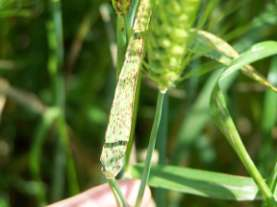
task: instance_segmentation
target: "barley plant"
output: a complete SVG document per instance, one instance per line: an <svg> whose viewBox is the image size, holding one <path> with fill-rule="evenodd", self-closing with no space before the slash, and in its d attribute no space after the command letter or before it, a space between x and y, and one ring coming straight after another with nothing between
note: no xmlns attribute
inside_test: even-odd
<svg viewBox="0 0 277 207"><path fill-rule="evenodd" d="M159 206L220 207L249 206L277 207L277 162L276 158L277 118L277 0L244 0L238 1L203 0L92 0L75 1L47 0L0 0L0 177L0 207L19 206L45 206L76 195L68 201L52 206L109 206L107 201L121 207ZM102 183L106 192L97 191L97 196L85 194L77 195L88 189L99 189ZM121 183L138 180L137 189L127 189ZM148 196L151 202L146 204L144 200ZM101 203L91 204L102 199Z"/></svg>

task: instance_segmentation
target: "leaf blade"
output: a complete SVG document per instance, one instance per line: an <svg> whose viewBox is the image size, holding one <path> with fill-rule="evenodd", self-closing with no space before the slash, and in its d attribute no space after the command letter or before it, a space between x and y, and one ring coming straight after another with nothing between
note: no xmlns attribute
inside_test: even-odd
<svg viewBox="0 0 277 207"><path fill-rule="evenodd" d="M167 166L158 165L152 167L149 182L149 186L157 188L161 188L173 191L195 195L203 197L207 197L215 199L229 200L240 201L249 201L258 200L261 198L257 195L258 189L252 178L248 177L238 176L215 172L212 172L201 170L172 166L167 165ZM131 174L132 178L138 178L141 176L143 165L138 164L130 167L129 173Z"/></svg>

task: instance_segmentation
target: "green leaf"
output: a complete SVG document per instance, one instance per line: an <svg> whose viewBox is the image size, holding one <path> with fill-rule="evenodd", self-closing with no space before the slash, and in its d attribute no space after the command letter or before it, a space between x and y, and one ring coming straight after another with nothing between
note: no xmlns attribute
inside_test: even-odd
<svg viewBox="0 0 277 207"><path fill-rule="evenodd" d="M265 94L263 112L262 129L265 137L267 134L271 133L271 129L275 126L277 119L276 113L277 115L277 94L272 91L268 90ZM277 84L277 57L273 58L269 73L268 74L268 79L272 82L276 84ZM277 193L277 163L275 160L275 165L273 169L270 181L270 186L271 190L276 197ZM270 149L272 151L268 152L271 154L268 156L272 156L274 152L274 140L268 137L264 145Z"/></svg>
<svg viewBox="0 0 277 207"><path fill-rule="evenodd" d="M212 59L222 64L226 65L235 64L232 60L237 57L238 61L243 65L242 70L246 75L255 80L266 87L270 87L273 91L277 91L277 89L268 82L267 79L257 72L252 66L245 64L242 61L249 59L248 58L246 53L240 60L239 54L234 48L225 41L217 36L211 33L205 31L199 30L192 30L192 32L196 34L196 40L194 44L190 48L192 52L196 53L197 56L202 55ZM273 54L276 49L275 47L270 48L270 44L274 44L274 41L262 42L265 44L260 45L258 44L252 47L248 52L248 56L252 56L250 57L254 59L256 54L263 54L266 56L268 55L265 53ZM201 72L196 71L198 75ZM206 73L203 70L202 73ZM239 70L240 68L235 69Z"/></svg>
<svg viewBox="0 0 277 207"><path fill-rule="evenodd" d="M242 163L248 172L253 178L259 187L264 197L267 201L272 201L273 196L269 188L265 182L262 176L251 159L248 153L241 140L240 136L233 120L228 110L226 101L224 97L222 86L229 78L231 74L231 76L237 71L249 64L256 61L272 55L277 54L277 42L271 41L264 41L266 42L257 43L247 51L243 53L237 58L233 62L227 69L223 71L219 78L218 83L213 92L212 100L212 104L214 115L216 119L216 122L235 152L236 152ZM249 76L255 80L270 88L275 91L277 91L274 86L267 82L263 83L263 79L259 79L260 77L252 70L245 70L244 72Z"/></svg>
<svg viewBox="0 0 277 207"><path fill-rule="evenodd" d="M177 163L181 160L186 159L189 152L189 148L194 140L202 130L205 124L209 118L209 114L206 113L209 108L209 101L211 92L221 74L224 71L222 70L215 72L210 78L207 82L189 113L182 123L180 131L177 136L177 140L176 148L175 152L173 156L173 162ZM238 52L230 45L222 39L211 33L205 31L199 30L193 30L196 34L195 43L191 45L190 50L198 56L203 55L225 65L235 64L241 60L247 59L247 56L253 58L251 53L246 54L242 57L240 57ZM276 89L261 75L252 67L246 64L242 68L243 72L247 75L266 87L268 87L276 91ZM221 87L224 91L228 89L238 74L238 67L234 72L233 70L229 76L222 82ZM271 48L270 51L265 51L267 47L271 47L274 43L273 41L269 41L261 45L255 45L259 50L254 52L259 52L271 54L276 48ZM195 75L200 75L209 71L210 71L210 67L207 71L203 67L198 70L192 70L191 72L186 74L184 78L188 78ZM231 61L235 58L238 58L233 62ZM198 122L197 126L194 125ZM205 113L200 113L204 111Z"/></svg>
<svg viewBox="0 0 277 207"><path fill-rule="evenodd" d="M258 43L253 46L247 51L240 55L222 75L220 79L222 80L231 74L247 65L248 64L272 55L277 54L277 42L273 41L263 41L265 42Z"/></svg>
<svg viewBox="0 0 277 207"><path fill-rule="evenodd" d="M161 188L177 192L185 193L194 195L216 199L230 200L239 201L250 201L260 199L257 195L258 189L252 178L240 176L230 175L222 173L212 172L187 168L171 166L161 166L152 166L149 181L149 185L156 188ZM130 167L130 173L133 178L140 178L143 170L143 165L139 164Z"/></svg>
<svg viewBox="0 0 277 207"><path fill-rule="evenodd" d="M262 127L265 132L270 132L277 120L277 115L276 117L277 111L277 94L269 90L268 90L265 95L264 104L263 116ZM271 68L268 74L268 80L274 84L277 85L277 58L274 58L272 62Z"/></svg>

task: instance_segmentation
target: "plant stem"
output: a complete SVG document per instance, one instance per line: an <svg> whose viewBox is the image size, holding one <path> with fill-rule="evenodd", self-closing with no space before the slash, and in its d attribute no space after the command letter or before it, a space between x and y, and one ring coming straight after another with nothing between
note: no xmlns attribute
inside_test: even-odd
<svg viewBox="0 0 277 207"><path fill-rule="evenodd" d="M116 200L118 206L121 207L126 207L128 206L126 201L118 185L116 180L114 179L108 179L108 182L110 186Z"/></svg>
<svg viewBox="0 0 277 207"><path fill-rule="evenodd" d="M75 164L73 159L72 152L70 146L69 137L65 119L64 115L60 115L60 118L59 116L56 125L57 123L57 132L60 139L62 150L65 154L66 162L66 172L68 183L68 187L69 193L70 195L74 195L78 193L79 192L79 188L77 174L75 167Z"/></svg>
<svg viewBox="0 0 277 207"><path fill-rule="evenodd" d="M158 132L159 142L157 142L157 148L159 156L159 159L158 164L161 165L165 165L166 163L166 151L168 132L168 108L169 110L168 104L168 100L169 98L167 94L165 94L164 102L163 107L161 120L159 134ZM166 199L167 193L167 191L163 189L159 189L159 188L155 190L155 195L157 206L162 207L168 206L167 205Z"/></svg>
<svg viewBox="0 0 277 207"><path fill-rule="evenodd" d="M125 53L127 42L127 35L125 25L125 17L121 15L118 15L117 18L116 26L117 50L116 72L116 76L118 79L124 60Z"/></svg>
<svg viewBox="0 0 277 207"><path fill-rule="evenodd" d="M117 51L116 71L117 78L118 78L123 65L127 46L130 38L130 33L132 30L133 24L134 26L135 17L139 3L139 0L133 0L131 3L129 10L126 14L122 14L118 13L117 18L116 27L116 31Z"/></svg>
<svg viewBox="0 0 277 207"><path fill-rule="evenodd" d="M275 164L272 174L269 181L269 186L271 191L273 195L273 197L276 193L277 175L277 165ZM271 201L265 202L262 204L262 207L275 207L277 206L275 201L274 200L273 198Z"/></svg>
<svg viewBox="0 0 277 207"><path fill-rule="evenodd" d="M138 207L139 207L143 198L144 193L146 185L149 179L151 164L152 156L154 151L158 133L160 124L163 106L165 94L160 92L159 91L157 102L155 116L153 126L151 132L149 143L148 145L146 159L142 176L141 184L139 190L135 206Z"/></svg>
<svg viewBox="0 0 277 207"><path fill-rule="evenodd" d="M78 183L73 161L70 150L69 143L69 138L68 136L65 118L65 100L64 79L62 74L61 69L63 65L64 54L63 45L62 14L61 9L61 4L60 0L49 0L50 17L47 23L48 42L49 50L48 69L51 79L52 83L53 97L54 101L53 102L54 106L60 110L60 115L57 119L56 123L57 127L57 135L59 138L57 141L56 156L55 156L53 183L52 196L52 200L56 200L61 198L64 190L64 173L65 165L67 168L67 175L69 190L70 195L76 194L79 190L78 189Z"/></svg>

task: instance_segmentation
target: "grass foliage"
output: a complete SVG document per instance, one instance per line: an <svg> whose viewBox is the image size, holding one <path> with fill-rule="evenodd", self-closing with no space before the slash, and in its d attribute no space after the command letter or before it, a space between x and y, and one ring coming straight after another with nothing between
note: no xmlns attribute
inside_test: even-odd
<svg viewBox="0 0 277 207"><path fill-rule="evenodd" d="M42 206L75 194L93 186L107 182L106 175L120 206L126 205L115 179L134 178L142 180L136 203L139 207L146 184L150 186L157 206L212 206L216 207L243 206L257 206L272 207L277 205L277 167L276 161L277 115L277 0L262 1L256 0L229 1L211 0L171 0L169 4L166 0L94 0L72 1L50 0L0 0L0 207L19 206ZM105 166L104 175L101 171L100 156L102 151L102 170Z"/></svg>

